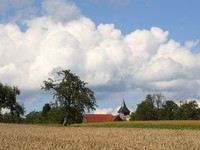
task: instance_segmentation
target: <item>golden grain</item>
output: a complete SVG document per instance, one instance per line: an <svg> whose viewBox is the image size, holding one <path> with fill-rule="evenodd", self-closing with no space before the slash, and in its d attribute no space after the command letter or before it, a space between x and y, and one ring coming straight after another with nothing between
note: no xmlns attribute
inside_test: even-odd
<svg viewBox="0 0 200 150"><path fill-rule="evenodd" d="M64 127L57 127L34 125L24 125L4 124L0 124L0 149L3 150L53 150L51 149L60 150L68 149L71 150L141 150L145 149L152 150L174 150L178 149L181 150L185 150L189 149L196 150L200 149L200 130L178 130L158 129L154 129L118 128L98 128Z"/></svg>

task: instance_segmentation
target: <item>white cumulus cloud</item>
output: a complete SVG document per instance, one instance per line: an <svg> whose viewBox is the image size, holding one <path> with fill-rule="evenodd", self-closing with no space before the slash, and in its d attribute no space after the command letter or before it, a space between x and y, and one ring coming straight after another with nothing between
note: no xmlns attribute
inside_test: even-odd
<svg viewBox="0 0 200 150"><path fill-rule="evenodd" d="M117 115L118 113L118 109L119 111L120 106L114 109L112 108L98 108L92 113L97 114L108 114Z"/></svg>
<svg viewBox="0 0 200 150"><path fill-rule="evenodd" d="M90 19L81 15L79 10L75 4L62 0L57 1L49 0L45 0L42 6L44 12L43 16L32 18L26 22L27 28L25 31L21 31L19 26L14 23L9 23L0 24L0 81L4 83L17 85L24 91L29 90L38 91L43 81L47 79L56 68L61 68L70 69L84 80L89 82L90 87L94 88L96 92L106 93L104 96L119 92L134 91L140 91L159 92L164 93L171 97L185 98L189 95L198 98L200 87L200 53L192 51L197 43L194 41L187 41L186 44L182 45L172 39L168 39L169 32L157 27L153 27L148 30L136 30L124 36L121 31L116 28L114 24L101 24L97 25ZM108 112L113 112L109 108ZM28 94L32 97L35 95Z"/></svg>

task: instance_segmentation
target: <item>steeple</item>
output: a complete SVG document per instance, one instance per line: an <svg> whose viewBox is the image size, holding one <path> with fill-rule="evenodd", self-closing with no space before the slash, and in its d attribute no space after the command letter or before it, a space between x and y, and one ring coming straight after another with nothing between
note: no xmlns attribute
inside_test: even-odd
<svg viewBox="0 0 200 150"><path fill-rule="evenodd" d="M127 107L124 100L123 101L123 102L118 112L119 114L123 114L125 116L130 114L130 111Z"/></svg>

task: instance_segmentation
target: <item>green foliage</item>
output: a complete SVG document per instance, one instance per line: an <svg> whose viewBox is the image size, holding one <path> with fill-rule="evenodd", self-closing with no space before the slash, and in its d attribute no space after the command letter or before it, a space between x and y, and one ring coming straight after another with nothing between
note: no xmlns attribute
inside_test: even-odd
<svg viewBox="0 0 200 150"><path fill-rule="evenodd" d="M6 123L10 123L14 122L12 117L10 113L5 113L3 116L3 122Z"/></svg>
<svg viewBox="0 0 200 150"><path fill-rule="evenodd" d="M47 117L47 114L51 109L50 103L49 105L48 103L44 105L42 110L41 115L45 117L46 115Z"/></svg>
<svg viewBox="0 0 200 150"><path fill-rule="evenodd" d="M46 117L46 121L52 124L62 124L64 120L65 114L64 108L63 110L61 107L55 107L51 108L51 109L48 113Z"/></svg>
<svg viewBox="0 0 200 150"><path fill-rule="evenodd" d="M156 120L157 116L155 115L157 115L156 111L157 111L156 107L154 105L154 96L153 96L149 94L144 98L146 99L139 104L138 105L138 106L135 112L131 114L131 119L129 120Z"/></svg>
<svg viewBox="0 0 200 150"><path fill-rule="evenodd" d="M44 121L42 117L41 112L37 111L34 111L30 112L30 113L26 115L25 123L29 123L34 124L43 123L43 121Z"/></svg>
<svg viewBox="0 0 200 150"><path fill-rule="evenodd" d="M26 115L25 123L38 124L62 124L66 115L65 114L65 109L61 107L57 106L52 106L52 108L49 104L45 104L42 111L33 111ZM74 117L72 124L73 123L81 123L82 121L82 114L76 114L72 116ZM46 108L48 108L48 111L46 111ZM45 111L45 116L44 114Z"/></svg>
<svg viewBox="0 0 200 150"><path fill-rule="evenodd" d="M179 107L174 101L170 100L166 100L162 95L158 94L153 94L155 95L147 95L144 101L141 102L138 106L136 110L136 111L131 114L131 119L129 120L195 120L200 119L200 110L196 101L191 101L184 103Z"/></svg>
<svg viewBox="0 0 200 150"><path fill-rule="evenodd" d="M155 120L155 110L153 104L148 101L143 101L143 102L139 104L136 111L132 116L132 120Z"/></svg>
<svg viewBox="0 0 200 150"><path fill-rule="evenodd" d="M148 128L165 129L191 129L200 130L200 121L188 120L183 120L185 121L180 120L176 121L172 120L168 121L170 120L159 121L160 120L156 121L123 121L105 122L101 123L83 124L75 124L71 126L76 127L87 127L104 128Z"/></svg>
<svg viewBox="0 0 200 150"><path fill-rule="evenodd" d="M177 114L179 109L178 105L173 101L172 100L168 100L168 102L167 100L163 106L162 111L162 119L165 120L172 120L176 119Z"/></svg>
<svg viewBox="0 0 200 150"><path fill-rule="evenodd" d="M151 106L153 107L154 105L154 100L152 95L148 94L145 98L145 102L146 102Z"/></svg>
<svg viewBox="0 0 200 150"><path fill-rule="evenodd" d="M11 114L12 113L6 113L2 115L2 122L7 123L24 123L24 118L16 116L13 117Z"/></svg>
<svg viewBox="0 0 200 150"><path fill-rule="evenodd" d="M177 114L177 119L184 120L196 120L200 118L199 114L200 116L200 113L199 108L197 102L193 100L194 101L191 101L187 103L182 104L179 108Z"/></svg>
<svg viewBox="0 0 200 150"><path fill-rule="evenodd" d="M54 91L54 97L59 105L64 111L65 116L64 123L65 124L69 125L78 121L80 117L84 113L85 109L90 110L95 110L96 102L94 95L94 92L87 87L86 88L87 83L83 81L80 80L79 77L74 74L69 71L71 70L65 70L58 72L58 76L62 78L60 79L53 79L49 78L48 81L44 81L44 86L41 88L47 91L52 90Z"/></svg>
<svg viewBox="0 0 200 150"><path fill-rule="evenodd" d="M5 122L19 122L20 118L20 115L24 115L25 110L24 109L23 105L20 105L16 100L17 95L21 94L20 93L20 91L17 86L13 86L13 87L6 85L2 85L4 84L0 83L0 111L2 108L6 108L10 110L9 117L8 114L2 115L1 113L0 117L0 121ZM9 118L10 116L12 121L8 121L10 120Z"/></svg>
<svg viewBox="0 0 200 150"><path fill-rule="evenodd" d="M3 122L3 116L0 112L0 122Z"/></svg>

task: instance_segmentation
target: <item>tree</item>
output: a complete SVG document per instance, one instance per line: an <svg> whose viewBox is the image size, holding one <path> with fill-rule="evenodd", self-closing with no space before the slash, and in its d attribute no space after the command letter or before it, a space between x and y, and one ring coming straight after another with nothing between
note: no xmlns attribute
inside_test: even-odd
<svg viewBox="0 0 200 150"><path fill-rule="evenodd" d="M181 105L178 111L177 115L177 119L186 120L194 120L199 119L199 114L200 114L198 105L196 101L195 100L191 100L193 101L186 102Z"/></svg>
<svg viewBox="0 0 200 150"><path fill-rule="evenodd" d="M156 120L160 120L164 118L162 118L162 113L163 105L166 99L162 94L153 94L152 97L153 100L152 100L154 104L155 114L155 118Z"/></svg>
<svg viewBox="0 0 200 150"><path fill-rule="evenodd" d="M32 111L26 115L26 116L25 122L27 123L36 124L40 123L44 123L44 120L41 115L41 112L37 111Z"/></svg>
<svg viewBox="0 0 200 150"><path fill-rule="evenodd" d="M16 115L16 117L20 117L20 115L24 115L25 111L25 110L24 106L17 103L15 105L14 111L14 115Z"/></svg>
<svg viewBox="0 0 200 150"><path fill-rule="evenodd" d="M162 118L162 112L161 114L163 107L162 109L163 105L164 101L165 101L165 97L163 95L159 94L152 94L154 95L149 94L147 96L146 94L145 100L140 103L137 108L135 112L131 114L131 120L161 120Z"/></svg>
<svg viewBox="0 0 200 150"><path fill-rule="evenodd" d="M48 110L44 116L43 111L32 111L26 115L25 123L38 124L62 124L65 117L65 112L63 108L56 106L51 106L51 109L49 111ZM45 104L44 106L49 106Z"/></svg>
<svg viewBox="0 0 200 150"><path fill-rule="evenodd" d="M85 109L90 110L95 110L96 102L94 95L94 92L87 87L86 88L87 83L83 81L80 80L79 77L74 74L69 71L71 70L64 70L57 72L58 76L62 78L56 80L56 79L49 78L48 81L44 81L44 85L42 87L43 90L47 91L51 90L55 92L54 93L53 98L55 98L60 107L64 109L65 115L65 120L63 124L65 125L69 125L74 122L77 122L76 118L77 118L85 112Z"/></svg>
<svg viewBox="0 0 200 150"><path fill-rule="evenodd" d="M137 108L135 112L136 113L132 113L132 117L136 117L131 119L132 120L155 120L155 113L154 108L149 102L145 101L141 102L140 105L139 103Z"/></svg>
<svg viewBox="0 0 200 150"><path fill-rule="evenodd" d="M154 98L151 94L147 94L145 98L145 101L149 103L150 105L154 106Z"/></svg>
<svg viewBox="0 0 200 150"><path fill-rule="evenodd" d="M163 104L162 115L162 119L167 120L174 120L175 119L179 108L177 104L173 101L172 100L168 100Z"/></svg>
<svg viewBox="0 0 200 150"><path fill-rule="evenodd" d="M51 108L50 104L46 103L43 107L41 114L42 116L46 117L48 112L52 109Z"/></svg>
<svg viewBox="0 0 200 150"><path fill-rule="evenodd" d="M14 122L14 118L19 118L21 114L22 115L23 115L25 111L24 112L24 107L22 106L18 103L17 103L16 99L17 95L21 94L20 93L20 91L17 86L13 86L13 87L6 85L2 85L4 84L0 83L0 111L3 108L8 108L10 111L11 116Z"/></svg>
<svg viewBox="0 0 200 150"><path fill-rule="evenodd" d="M152 98L154 103L154 105L158 110L162 108L164 101L165 103L166 98L161 94L153 94Z"/></svg>
<svg viewBox="0 0 200 150"><path fill-rule="evenodd" d="M52 107L50 111L49 110L47 118L49 123L54 124L62 124L64 120L65 116L65 110L63 108L59 107Z"/></svg>

